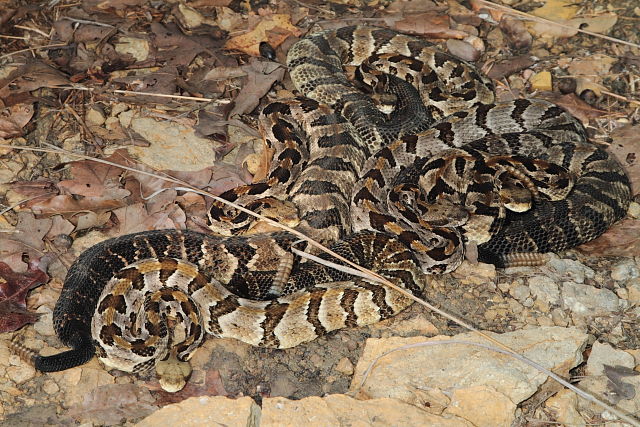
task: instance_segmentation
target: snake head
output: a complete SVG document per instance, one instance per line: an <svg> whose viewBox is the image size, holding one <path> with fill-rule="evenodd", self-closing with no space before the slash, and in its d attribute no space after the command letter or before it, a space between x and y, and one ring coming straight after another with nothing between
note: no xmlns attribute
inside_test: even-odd
<svg viewBox="0 0 640 427"><path fill-rule="evenodd" d="M172 393L182 390L191 374L192 370L190 363L187 361L180 361L176 355L175 347L173 348L169 354L168 358L164 360L160 360L156 362L155 367L159 382L162 388L166 391Z"/></svg>

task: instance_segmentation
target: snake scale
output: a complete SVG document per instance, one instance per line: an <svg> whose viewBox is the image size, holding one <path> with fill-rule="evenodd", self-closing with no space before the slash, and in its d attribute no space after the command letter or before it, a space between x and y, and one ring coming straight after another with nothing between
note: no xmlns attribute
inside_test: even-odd
<svg viewBox="0 0 640 427"><path fill-rule="evenodd" d="M604 150L588 142L582 125L562 109L545 101L521 99L506 103L495 103L490 81L469 64L443 53L425 41L382 28L353 26L311 34L297 42L288 53L287 63L293 82L304 97L272 102L261 112L261 128L266 144L277 152L266 180L234 189L221 196L266 215L292 208L299 221L296 229L330 246L332 250L419 296L426 283L426 273L445 273L454 270L463 259L466 245L476 244L480 260L502 266L527 262L532 253L560 251L593 239L625 215L630 199L629 183L621 167ZM155 368L164 389L174 392L182 388L190 373L189 358L207 336L235 338L256 346L289 348L340 328L370 324L397 314L413 301L388 287L297 256L290 248L304 249L295 235L281 231L237 236L255 226L254 218L216 201L209 212L216 235L176 230L160 230L131 234L102 242L83 252L70 269L54 313L55 330L61 341L72 349L49 357L28 353L39 371L59 371L83 364L96 355L109 367L141 373Z"/></svg>

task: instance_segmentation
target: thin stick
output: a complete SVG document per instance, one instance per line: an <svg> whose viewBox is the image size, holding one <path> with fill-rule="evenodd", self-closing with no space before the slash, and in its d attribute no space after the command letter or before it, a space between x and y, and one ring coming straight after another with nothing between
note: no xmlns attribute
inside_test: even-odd
<svg viewBox="0 0 640 427"><path fill-rule="evenodd" d="M563 28L572 30L589 35L607 40L612 42L640 48L640 45L634 43L593 32L574 27L569 25L532 15L501 5L485 0L474 0L474 1L491 9L499 10L509 14L519 16L528 20L554 25Z"/></svg>
<svg viewBox="0 0 640 427"><path fill-rule="evenodd" d="M38 29L20 25L14 25L15 28L17 28L25 30L34 32L48 38L50 37L50 35Z"/></svg>
<svg viewBox="0 0 640 427"><path fill-rule="evenodd" d="M188 100L202 102L214 102L220 104L227 104L232 101L228 99L219 99L199 97L186 96L169 94L165 94L124 90L115 89L108 91L100 91L103 93L110 92L110 93L130 95L137 95L152 96L164 98L171 98L183 100ZM56 86L57 89L68 89L84 91L95 91L98 89L82 86L73 85L71 86Z"/></svg>
<svg viewBox="0 0 640 427"><path fill-rule="evenodd" d="M617 94L601 89L600 91L605 94L609 96L623 101L628 103L640 105L640 101L633 100Z"/></svg>
<svg viewBox="0 0 640 427"><path fill-rule="evenodd" d="M29 48L20 50L13 52L0 56L0 60L7 58L20 53L38 50L42 49L46 49L56 47L61 47L66 46L68 45L63 43L59 43L57 44L53 44L42 46Z"/></svg>

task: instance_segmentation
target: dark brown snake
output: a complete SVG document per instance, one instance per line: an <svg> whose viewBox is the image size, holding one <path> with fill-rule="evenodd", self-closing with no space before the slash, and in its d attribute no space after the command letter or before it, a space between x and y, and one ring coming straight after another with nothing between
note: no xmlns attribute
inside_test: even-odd
<svg viewBox="0 0 640 427"><path fill-rule="evenodd" d="M287 63L292 79L305 98L277 101L264 108L260 125L267 144L277 153L266 181L226 192L223 197L275 217L292 208L297 214L299 231L331 245L331 249L419 296L426 283L425 273L444 273L455 269L463 259L465 245L477 244L480 260L502 266L525 262L530 254L565 250L595 238L626 213L630 199L629 182L620 166L604 150L588 142L582 125L562 109L545 101L521 99L495 105L490 81L467 63L440 52L425 41L380 28L356 26L309 35L290 48ZM139 373L155 367L163 387L173 392L182 388L190 372L188 360L207 335L236 338L253 345L288 348L340 328L370 324L397 314L413 301L393 289L295 256L291 250L298 238L286 232L227 237L177 230L159 230L127 235L99 243L83 253L70 269L53 315L56 333L71 350L51 356L30 355L40 371L59 371L83 364L97 354L106 366ZM249 230L255 223L253 218L217 202L211 210L214 230L228 235ZM357 90L342 68L356 65ZM374 100L387 98L394 107L388 112ZM523 195L525 203L513 202L513 195Z"/></svg>

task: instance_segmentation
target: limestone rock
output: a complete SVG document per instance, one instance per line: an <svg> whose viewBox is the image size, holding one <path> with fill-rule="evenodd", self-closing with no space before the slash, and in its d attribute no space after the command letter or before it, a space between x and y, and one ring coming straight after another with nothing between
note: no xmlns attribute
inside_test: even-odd
<svg viewBox="0 0 640 427"><path fill-rule="evenodd" d="M618 310L620 306L620 301L616 294L607 289L599 289L592 286L569 282L564 282L561 289L563 305L574 313L581 316L598 316L607 315Z"/></svg>
<svg viewBox="0 0 640 427"><path fill-rule="evenodd" d="M515 418L516 405L505 395L496 391L490 387L480 386L475 386L464 389L455 390L451 398L451 402L445 413L452 414L473 422L474 426L482 427L503 426L511 425ZM487 407L486 402L491 402L491 406ZM484 410L477 410L480 408Z"/></svg>
<svg viewBox="0 0 640 427"><path fill-rule="evenodd" d="M432 388L439 389L449 395L461 389L459 397L467 397L477 387L484 387L485 393L505 396L483 400L485 407L478 403L467 419L475 424L479 412L492 412L496 414L509 408L514 410L503 415L508 418L514 416L515 405L531 396L547 378L544 374L512 357L467 344L446 344L451 341L467 341L487 344L486 340L473 333L466 333L451 337L438 337L427 339L423 337L375 339L368 339L362 356L358 362L350 390L358 392L358 397L374 398L391 397L421 407L429 406L431 402L425 394L415 391ZM502 334L489 334L499 341L532 360L558 373L565 374L582 361L582 351L587 341L587 335L575 328L541 327ZM369 365L378 357L393 349L400 349L386 355L376 362L362 388L358 388ZM463 409L473 406L460 398L456 415L465 417ZM401 347L424 342L435 342L435 345L401 349Z"/></svg>
<svg viewBox="0 0 640 427"><path fill-rule="evenodd" d="M232 399L222 396L201 396L189 398L178 403L165 406L137 423L136 427L153 427L161 425L171 426L178 425L185 427L196 426L211 426L222 425L230 427L254 427L259 425L260 409L250 397L244 397L237 399Z"/></svg>
<svg viewBox="0 0 640 427"><path fill-rule="evenodd" d="M495 265L482 263L473 264L465 260L455 271L451 273L455 278L459 279L462 285L479 285L494 282L496 277Z"/></svg>
<svg viewBox="0 0 640 427"><path fill-rule="evenodd" d="M578 398L576 394L572 391L567 389L563 389L554 396L550 398L545 402L545 406L554 413L554 420L559 423L579 427L587 426L584 418L579 413L576 407Z"/></svg>
<svg viewBox="0 0 640 427"><path fill-rule="evenodd" d="M589 358L587 362L586 371L587 375L604 375L604 369L603 365L615 366L617 365L632 369L634 368L635 362L634 357L630 354L622 350L615 349L609 344L604 344L597 341L593 345Z"/></svg>
<svg viewBox="0 0 640 427"><path fill-rule="evenodd" d="M635 361L633 355L621 350L614 349L608 344L594 342L586 367L586 372L588 376L579 383L579 387L597 396L602 396L620 410L629 414L637 414L640 410L640 400L637 395L640 388L640 376L634 371ZM578 408L583 417L588 418L595 416L612 416L601 407L578 397ZM604 367L605 363L611 367L607 376Z"/></svg>
<svg viewBox="0 0 640 427"><path fill-rule="evenodd" d="M473 426L461 418L452 415L438 416L422 410L415 406L389 398L383 398L361 401L345 395L330 395L322 398L313 396L298 400L289 400L282 397L263 399L260 427L313 426L322 426L331 427L335 426L358 425L377 426L382 427L391 425L406 426L414 425L445 426Z"/></svg>
<svg viewBox="0 0 640 427"><path fill-rule="evenodd" d="M533 276L528 279L528 283L531 293L536 299L544 302L550 305L557 305L560 301L560 292L558 287L554 280L546 276Z"/></svg>
<svg viewBox="0 0 640 427"><path fill-rule="evenodd" d="M131 129L138 133L150 143L149 147L128 146L128 150L136 157L145 163L157 169L167 169L185 171L192 171L199 170L212 165L216 155L210 140L196 135L194 129L175 122L161 121L146 117L134 118L131 122Z"/></svg>

